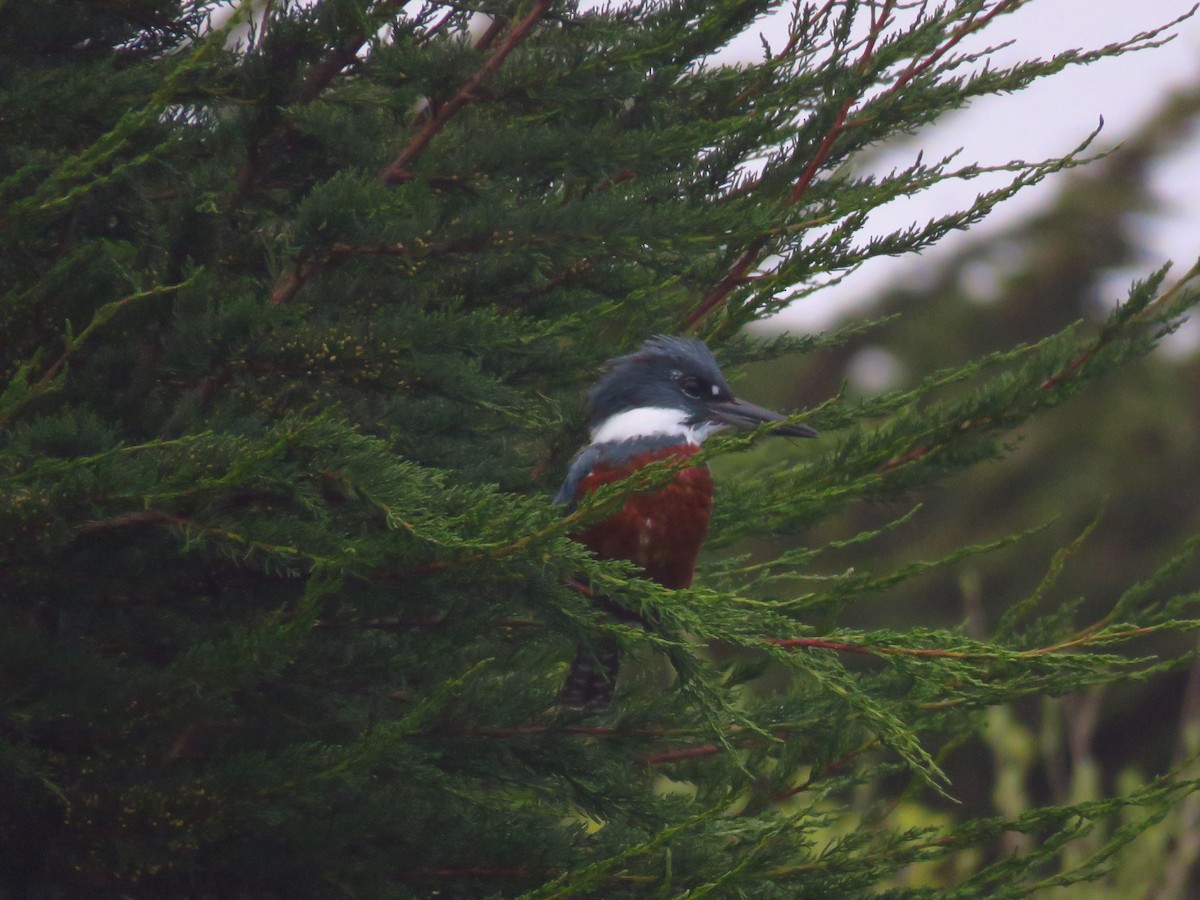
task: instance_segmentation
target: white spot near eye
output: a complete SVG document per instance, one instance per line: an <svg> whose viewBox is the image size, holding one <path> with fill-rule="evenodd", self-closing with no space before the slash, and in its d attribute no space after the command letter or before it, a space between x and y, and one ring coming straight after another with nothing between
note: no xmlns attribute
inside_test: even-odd
<svg viewBox="0 0 1200 900"><path fill-rule="evenodd" d="M711 392L714 397L719 395L719 390L718 386L714 384L711 388Z"/></svg>

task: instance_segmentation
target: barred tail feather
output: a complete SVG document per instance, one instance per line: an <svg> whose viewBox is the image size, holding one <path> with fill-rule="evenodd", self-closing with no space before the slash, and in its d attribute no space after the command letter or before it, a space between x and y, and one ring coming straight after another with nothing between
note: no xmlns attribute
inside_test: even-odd
<svg viewBox="0 0 1200 900"><path fill-rule="evenodd" d="M589 647L579 645L568 675L559 696L559 702L565 707L576 710L600 711L607 708L612 701L619 669L619 648L615 638L603 637Z"/></svg>

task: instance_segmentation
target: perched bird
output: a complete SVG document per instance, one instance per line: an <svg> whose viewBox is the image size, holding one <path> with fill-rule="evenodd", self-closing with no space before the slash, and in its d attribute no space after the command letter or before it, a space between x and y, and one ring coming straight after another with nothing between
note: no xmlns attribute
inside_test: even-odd
<svg viewBox="0 0 1200 900"><path fill-rule="evenodd" d="M603 485L620 480L650 463L669 458L687 461L710 434L730 426L750 427L783 420L784 416L735 397L710 351L702 341L693 338L660 336L648 340L637 352L611 360L606 373L588 394L590 442L576 455L554 502L571 510L582 497ZM698 554L711 518L713 483L707 466L682 467L667 484L648 493L631 493L616 513L583 529L575 538L603 559L626 559L636 564L648 578L670 589L690 587ZM559 700L569 708L599 710L611 703L619 665L616 641L608 637L579 648ZM802 424L775 427L775 434L797 437L816 437L814 429ZM617 617L636 622L637 617L601 596L595 601Z"/></svg>

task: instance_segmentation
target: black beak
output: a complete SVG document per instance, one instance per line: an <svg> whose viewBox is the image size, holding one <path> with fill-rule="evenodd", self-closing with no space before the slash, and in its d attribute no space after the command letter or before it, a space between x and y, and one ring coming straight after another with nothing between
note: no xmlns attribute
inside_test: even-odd
<svg viewBox="0 0 1200 900"><path fill-rule="evenodd" d="M753 427L764 423L783 421L786 417L771 410L740 399L735 398L729 401L716 401L705 404L713 419L724 424L740 427ZM818 432L806 424L789 424L772 429L772 433L784 436L813 438L818 436Z"/></svg>

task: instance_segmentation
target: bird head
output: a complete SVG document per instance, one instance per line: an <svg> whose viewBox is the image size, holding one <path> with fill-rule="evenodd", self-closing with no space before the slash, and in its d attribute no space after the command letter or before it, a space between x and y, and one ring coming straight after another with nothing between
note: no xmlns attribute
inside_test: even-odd
<svg viewBox="0 0 1200 900"><path fill-rule="evenodd" d="M610 360L607 371L589 394L590 422L593 443L675 433L692 443L699 444L710 434L726 427L751 427L784 420L785 416L735 397L708 347L696 338L659 336L647 340L637 352ZM817 432L807 425L797 424L777 426L772 433L796 437L815 437Z"/></svg>

